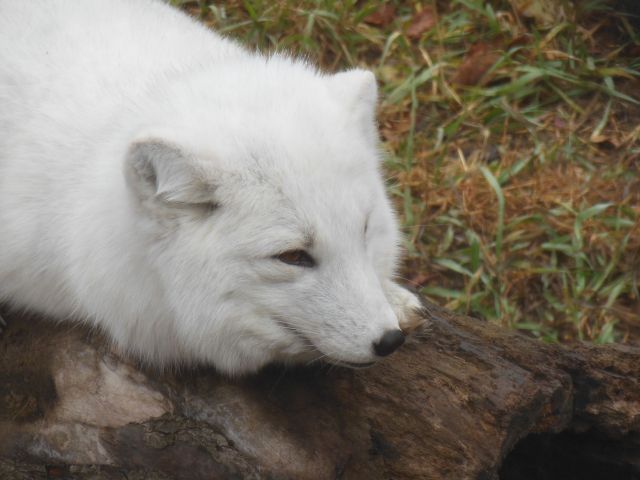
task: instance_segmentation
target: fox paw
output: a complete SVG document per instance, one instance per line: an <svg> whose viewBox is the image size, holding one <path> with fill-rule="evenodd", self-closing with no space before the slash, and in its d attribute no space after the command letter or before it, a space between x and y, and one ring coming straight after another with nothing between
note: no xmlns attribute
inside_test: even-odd
<svg viewBox="0 0 640 480"><path fill-rule="evenodd" d="M407 335L411 334L427 325L427 320L424 308L419 298L408 290L396 284L391 283L388 288L387 293L388 299L397 317L399 324L401 330Z"/></svg>

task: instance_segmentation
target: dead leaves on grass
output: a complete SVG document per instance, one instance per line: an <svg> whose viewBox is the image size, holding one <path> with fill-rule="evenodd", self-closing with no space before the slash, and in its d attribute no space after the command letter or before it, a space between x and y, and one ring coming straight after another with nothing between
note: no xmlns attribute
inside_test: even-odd
<svg viewBox="0 0 640 480"><path fill-rule="evenodd" d="M394 5L389 3L384 3L376 10L372 13L365 17L363 21L368 24L378 27L385 27L392 23L395 18L395 14L396 14Z"/></svg>
<svg viewBox="0 0 640 480"><path fill-rule="evenodd" d="M428 5L423 7L414 14L406 26L404 32L407 37L414 41L420 40L425 33L432 29L437 25L438 19L436 11L433 6ZM384 3L376 10L365 17L363 21L367 24L377 27L382 28L386 27L396 20L396 10L393 4L389 3Z"/></svg>
<svg viewBox="0 0 640 480"><path fill-rule="evenodd" d="M422 36L422 35L436 26L438 21L435 9L431 6L425 6L415 14L405 32L406 36L415 41L419 40Z"/></svg>
<svg viewBox="0 0 640 480"><path fill-rule="evenodd" d="M533 19L537 26L541 28L549 28L563 21L566 17L563 2L560 0L510 0L511 5L518 14L524 17Z"/></svg>
<svg viewBox="0 0 640 480"><path fill-rule="evenodd" d="M502 56L502 51L494 45L486 42L477 42L470 47L461 64L453 77L452 82L462 86L470 86L485 84L490 79L486 76L490 69L498 60Z"/></svg>

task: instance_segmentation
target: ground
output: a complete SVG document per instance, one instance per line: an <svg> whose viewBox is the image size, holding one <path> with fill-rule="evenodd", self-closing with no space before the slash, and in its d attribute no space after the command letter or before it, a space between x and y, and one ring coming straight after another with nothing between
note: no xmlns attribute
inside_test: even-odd
<svg viewBox="0 0 640 480"><path fill-rule="evenodd" d="M640 8L636 1L476 0L429 1L327 0L230 1L226 2L172 0L219 31L264 51L287 50L308 57L329 72L355 66L372 69L379 80L381 93L379 116L389 189L397 203L406 237L407 261L403 276L432 300L453 310L526 331L546 341L639 342L640 332Z"/></svg>

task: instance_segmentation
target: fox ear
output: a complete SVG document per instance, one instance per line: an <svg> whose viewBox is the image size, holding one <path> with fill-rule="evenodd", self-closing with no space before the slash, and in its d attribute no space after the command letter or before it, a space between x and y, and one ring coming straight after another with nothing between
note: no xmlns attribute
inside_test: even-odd
<svg viewBox="0 0 640 480"><path fill-rule="evenodd" d="M214 188L212 181L208 177L205 170L195 156L191 155L176 145L157 138L150 138L133 142L128 149L125 170L125 175L129 186L142 202L151 200L166 204L181 205L215 203L213 198Z"/></svg>
<svg viewBox="0 0 640 480"><path fill-rule="evenodd" d="M377 100L377 85L375 77L373 73L369 71L360 69L354 69L332 75L329 79L329 87L335 96L348 110L352 115L355 121L359 122L365 128L366 132L370 135L376 136L375 123Z"/></svg>

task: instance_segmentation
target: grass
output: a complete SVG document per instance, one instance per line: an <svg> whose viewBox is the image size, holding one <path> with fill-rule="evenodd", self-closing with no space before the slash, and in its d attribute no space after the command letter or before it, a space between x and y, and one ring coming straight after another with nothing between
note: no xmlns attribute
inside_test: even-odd
<svg viewBox="0 0 640 480"><path fill-rule="evenodd" d="M527 331L547 341L587 340L600 343L638 340L640 332L640 24L635 2L589 0L571 3L541 0L531 2L463 0L411 2L296 0L218 2L173 0L218 30L264 51L287 50L311 59L331 71L359 65L375 71L381 86L380 128L387 159L390 191L396 200L406 235L408 257L405 276L433 300L454 310ZM530 3L529 11L517 6Z"/></svg>

